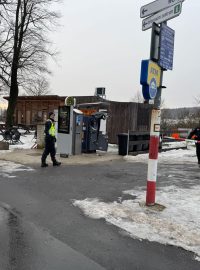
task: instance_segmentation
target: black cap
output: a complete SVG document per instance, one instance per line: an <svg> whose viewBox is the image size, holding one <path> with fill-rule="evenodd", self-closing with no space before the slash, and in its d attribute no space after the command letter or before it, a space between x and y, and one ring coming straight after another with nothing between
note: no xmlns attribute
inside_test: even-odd
<svg viewBox="0 0 200 270"><path fill-rule="evenodd" d="M49 112L49 118L53 115L55 115L54 112Z"/></svg>

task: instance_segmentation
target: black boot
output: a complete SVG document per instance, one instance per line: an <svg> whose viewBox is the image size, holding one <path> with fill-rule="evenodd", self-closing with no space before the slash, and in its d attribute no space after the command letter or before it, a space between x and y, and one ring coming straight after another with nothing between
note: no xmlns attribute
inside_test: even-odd
<svg viewBox="0 0 200 270"><path fill-rule="evenodd" d="M56 160L54 161L53 162L53 166L60 166L61 164L61 162L59 162Z"/></svg>
<svg viewBox="0 0 200 270"><path fill-rule="evenodd" d="M41 167L48 167L48 163L47 165L46 161L42 161L41 163Z"/></svg>
<svg viewBox="0 0 200 270"><path fill-rule="evenodd" d="M48 164L47 163L43 163L42 162L41 167L48 167Z"/></svg>

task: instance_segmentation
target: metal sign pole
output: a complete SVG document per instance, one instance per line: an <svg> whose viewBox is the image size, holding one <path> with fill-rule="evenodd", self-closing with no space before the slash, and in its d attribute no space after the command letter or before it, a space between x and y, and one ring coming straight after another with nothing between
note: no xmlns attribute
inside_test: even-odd
<svg viewBox="0 0 200 270"><path fill-rule="evenodd" d="M128 130L127 144L127 157L129 153L129 142L130 140L129 135L130 137L129 132L131 131Z"/></svg>
<svg viewBox="0 0 200 270"><path fill-rule="evenodd" d="M160 139L160 130L161 110L160 111L161 103L162 86L163 78L163 69L161 69L160 83L160 87L158 87L158 89L156 97L154 101L154 104L151 116L151 125L150 134L149 155L148 165L147 182L146 203L147 206L151 206L155 204L156 189L157 171L158 158L158 154ZM157 54L157 52L156 51L152 52L152 47L151 49L151 55L150 57ZM162 26L162 24L166 24L166 22L164 22L160 25ZM153 35L152 33L152 37L153 39ZM153 49L156 50L156 48Z"/></svg>

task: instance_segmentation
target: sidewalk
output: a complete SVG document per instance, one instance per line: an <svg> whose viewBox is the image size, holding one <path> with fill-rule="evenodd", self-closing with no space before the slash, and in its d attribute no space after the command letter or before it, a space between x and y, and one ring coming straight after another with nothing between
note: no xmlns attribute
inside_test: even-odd
<svg viewBox="0 0 200 270"><path fill-rule="evenodd" d="M41 157L43 150L39 149L12 149L14 150L1 151L0 154L0 160L9 161L20 163L24 165L32 165L34 164L39 165L41 162ZM120 160L124 157L118 155L117 153L107 153L98 151L97 153L88 154L84 154L72 156L70 156L67 158L62 158L58 155L57 154L57 159L61 161L62 165L77 164L90 164L94 163L105 162L115 160ZM50 157L49 155L46 162L51 162Z"/></svg>

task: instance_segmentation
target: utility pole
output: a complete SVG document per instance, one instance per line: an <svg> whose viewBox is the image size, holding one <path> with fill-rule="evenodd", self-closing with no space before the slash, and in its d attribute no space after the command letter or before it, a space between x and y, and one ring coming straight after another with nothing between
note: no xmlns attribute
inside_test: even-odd
<svg viewBox="0 0 200 270"><path fill-rule="evenodd" d="M155 204L156 188L157 175L158 155L160 139L161 103L162 88L167 88L163 86L163 72L166 70L172 70L173 64L174 42L175 31L167 26L167 21L180 15L182 10L182 2L185 0L176 0L172 1L164 0L156 0L140 8L140 17L145 18L142 22L142 31L152 28L150 58L150 60L144 60L142 61L140 82L142 86L143 95L145 100L154 100L151 118L150 136L149 153L147 180L146 205L151 206Z"/></svg>
<svg viewBox="0 0 200 270"><path fill-rule="evenodd" d="M161 111L161 101L163 77L163 70L161 67L160 78L160 85L157 89L157 93L155 98L154 100L153 109L151 113L150 139L149 148L148 170L147 177L147 185L146 200L146 204L147 206L151 206L155 204L156 188L157 175L158 155L160 139L160 133ZM160 37L160 27L156 25L155 24L152 28L151 44L150 59L156 61L154 60L158 61L159 59ZM164 22L160 25L166 24L166 22Z"/></svg>

